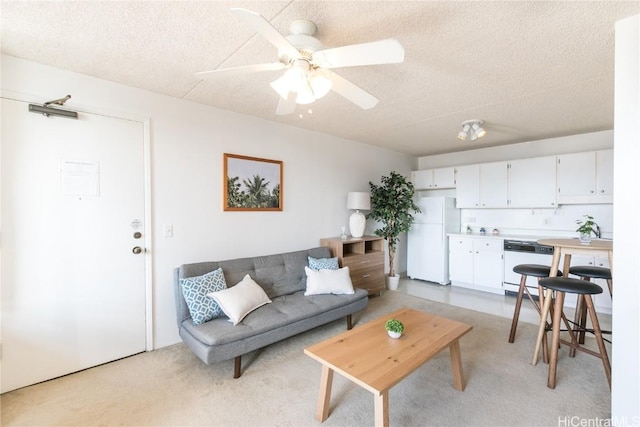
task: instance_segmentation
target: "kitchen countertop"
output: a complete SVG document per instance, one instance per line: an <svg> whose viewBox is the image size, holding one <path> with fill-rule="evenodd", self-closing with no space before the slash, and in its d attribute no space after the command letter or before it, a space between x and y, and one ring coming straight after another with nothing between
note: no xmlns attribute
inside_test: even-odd
<svg viewBox="0 0 640 427"><path fill-rule="evenodd" d="M536 241L542 239L547 239L570 238L574 236L548 235L536 235L514 234L502 234L502 233L495 235L489 232L484 234L476 232L470 233L461 233L449 233L448 236L473 237L493 238L497 238L505 240L515 240L532 241Z"/></svg>

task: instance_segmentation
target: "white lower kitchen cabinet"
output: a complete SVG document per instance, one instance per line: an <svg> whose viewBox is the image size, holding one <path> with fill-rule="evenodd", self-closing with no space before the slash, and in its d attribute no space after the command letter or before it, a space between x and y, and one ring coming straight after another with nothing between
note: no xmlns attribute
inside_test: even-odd
<svg viewBox="0 0 640 427"><path fill-rule="evenodd" d="M450 236L449 252L450 278L452 286L459 286L503 295L503 240L499 238L464 236Z"/></svg>

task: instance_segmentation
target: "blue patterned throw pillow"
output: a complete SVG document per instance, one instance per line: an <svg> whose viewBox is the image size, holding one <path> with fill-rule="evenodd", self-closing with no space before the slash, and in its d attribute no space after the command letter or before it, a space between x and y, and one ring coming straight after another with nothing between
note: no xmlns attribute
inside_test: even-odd
<svg viewBox="0 0 640 427"><path fill-rule="evenodd" d="M218 269L201 276L180 279L183 294L193 321L193 325L198 325L220 316L222 311L216 301L211 298L207 297L207 293L223 290L227 288L226 282L221 268Z"/></svg>
<svg viewBox="0 0 640 427"><path fill-rule="evenodd" d="M309 256L308 259L309 268L316 271L326 269L333 270L337 270L339 267L338 257L330 258L321 258L317 259Z"/></svg>

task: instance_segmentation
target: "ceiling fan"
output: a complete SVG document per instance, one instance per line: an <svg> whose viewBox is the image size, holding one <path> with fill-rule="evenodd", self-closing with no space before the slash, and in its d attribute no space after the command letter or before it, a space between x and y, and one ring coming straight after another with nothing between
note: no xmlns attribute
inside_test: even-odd
<svg viewBox="0 0 640 427"><path fill-rule="evenodd" d="M296 20L290 26L291 34L285 37L280 33L260 14L240 8L232 8L231 12L250 26L278 49L278 62L250 65L209 71L197 72L195 77L210 78L226 74L240 74L257 72L286 70L283 75L271 83L272 87L280 96L276 114L285 115L293 113L297 104L310 104L332 90L363 109L373 108L379 100L363 89L332 71L333 68L380 64L401 63L404 59L404 49L396 39L388 39L372 42L325 49L321 42L313 36L316 31L316 26L313 22L305 20Z"/></svg>

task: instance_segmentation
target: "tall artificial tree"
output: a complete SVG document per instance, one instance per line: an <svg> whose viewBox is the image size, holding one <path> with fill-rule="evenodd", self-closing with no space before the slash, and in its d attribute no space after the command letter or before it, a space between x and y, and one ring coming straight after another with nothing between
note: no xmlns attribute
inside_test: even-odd
<svg viewBox="0 0 640 427"><path fill-rule="evenodd" d="M413 198L415 192L413 184L404 177L393 170L389 176L382 176L380 186L369 181L372 207L368 217L380 223L382 226L375 230L375 234L387 240L389 255L389 276L395 276L394 262L395 255L400 234L408 232L414 220L412 213L419 213L420 209L415 203Z"/></svg>

